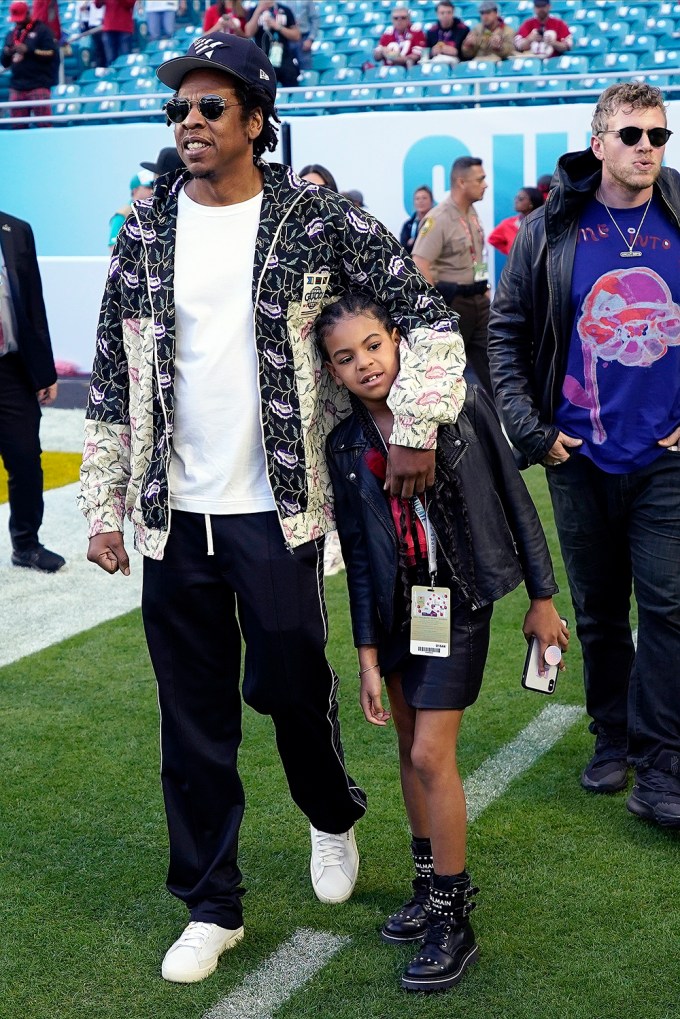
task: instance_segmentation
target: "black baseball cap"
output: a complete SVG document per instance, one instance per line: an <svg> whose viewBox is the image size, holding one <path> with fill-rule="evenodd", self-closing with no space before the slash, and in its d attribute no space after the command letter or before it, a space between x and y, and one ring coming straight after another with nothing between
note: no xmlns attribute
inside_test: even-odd
<svg viewBox="0 0 680 1019"><path fill-rule="evenodd" d="M149 162L141 162L140 166L150 171L158 176L177 170L186 168L175 147L167 147L160 150L159 154L155 163Z"/></svg>
<svg viewBox="0 0 680 1019"><path fill-rule="evenodd" d="M188 72L198 69L209 68L227 73L250 86L261 86L275 101L276 93L276 77L274 69L265 53L252 40L222 33L212 33L198 38L193 42L185 56L169 60L159 66L156 73L161 82L175 91L179 89L182 80Z"/></svg>

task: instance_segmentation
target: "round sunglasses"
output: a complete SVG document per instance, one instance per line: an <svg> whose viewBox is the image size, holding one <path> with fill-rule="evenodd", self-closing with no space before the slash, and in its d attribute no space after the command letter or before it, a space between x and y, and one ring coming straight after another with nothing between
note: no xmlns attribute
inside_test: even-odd
<svg viewBox="0 0 680 1019"><path fill-rule="evenodd" d="M239 102L228 104L224 98L216 94L203 95L199 100L192 100L175 96L171 98L165 103L164 110L169 122L176 124L182 123L188 117L193 106L197 106L200 114L206 121L216 121L222 116L226 109L239 106Z"/></svg>
<svg viewBox="0 0 680 1019"><path fill-rule="evenodd" d="M651 145L656 148L662 147L666 144L673 132L666 128L662 128L658 127L649 129L644 129L632 126L627 126L619 130L609 130L598 132L601 136L608 133L616 134L626 146L634 146L639 142L643 134L646 134Z"/></svg>

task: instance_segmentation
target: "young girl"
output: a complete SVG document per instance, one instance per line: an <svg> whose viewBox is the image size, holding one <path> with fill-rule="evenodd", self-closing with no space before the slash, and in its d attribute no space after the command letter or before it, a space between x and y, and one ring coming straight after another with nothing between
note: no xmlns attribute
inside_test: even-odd
<svg viewBox="0 0 680 1019"><path fill-rule="evenodd" d="M548 550L538 517L503 436L493 407L481 389L471 387L457 423L439 428L434 489L421 499L403 501L384 492L385 465L393 419L387 400L399 368L399 333L383 307L361 294L348 294L322 311L315 323L316 341L334 381L349 390L354 413L335 428L328 439L327 456L335 493L337 522L347 569L354 642L358 649L361 706L368 722L384 727L390 716L381 702L381 673L385 678L399 742L401 784L411 832L415 875L412 898L383 924L382 939L398 943L425 939L421 952L405 969L401 983L408 990L440 990L456 984L479 953L468 917L474 907L472 882L465 869L466 803L456 761L456 743L464 709L478 697L487 654L493 602L525 581L531 601L523 626L525 635L536 634L543 652L550 643L566 650L569 635L551 601L556 588ZM451 614L448 657L410 654L409 617L412 585L435 586L449 588Z"/></svg>

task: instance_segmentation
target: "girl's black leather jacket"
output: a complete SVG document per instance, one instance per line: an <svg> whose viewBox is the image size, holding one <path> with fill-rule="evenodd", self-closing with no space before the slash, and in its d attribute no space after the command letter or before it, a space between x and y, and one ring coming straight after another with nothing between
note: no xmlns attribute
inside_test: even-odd
<svg viewBox="0 0 680 1019"><path fill-rule="evenodd" d="M439 428L436 458L445 457L455 468L463 489L472 541L474 575L461 578L476 591L476 604L483 605L499 599L525 581L530 598L551 597L557 590L550 557L538 515L514 462L513 456L488 397L476 386L469 386L465 404L456 424ZM369 446L357 417L353 414L334 429L327 442L327 455L335 497L337 524L347 571L354 645L377 644L379 623L389 633L394 621L394 604L399 571L397 537L388 501L379 481L371 472L363 456ZM435 533L442 533L439 507L432 501L429 512ZM465 541L462 511L452 525L461 543Z"/></svg>
<svg viewBox="0 0 680 1019"><path fill-rule="evenodd" d="M601 181L601 163L590 150L568 153L560 158L551 190L545 205L533 212L523 221L503 271L491 306L488 347L492 380L501 418L511 440L521 456L521 466L542 462L557 438L558 430L553 423L554 413L562 389L572 328L571 283L581 209L595 193ZM672 222L680 229L680 173L664 166L654 190Z"/></svg>

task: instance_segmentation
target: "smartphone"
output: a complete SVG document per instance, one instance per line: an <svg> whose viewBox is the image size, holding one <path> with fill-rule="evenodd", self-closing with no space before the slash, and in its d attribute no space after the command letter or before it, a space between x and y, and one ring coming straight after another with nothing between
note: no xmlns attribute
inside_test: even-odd
<svg viewBox="0 0 680 1019"><path fill-rule="evenodd" d="M539 664L540 643L534 635L529 643L522 676L522 684L524 688L550 695L555 692L559 665L549 666L544 676L539 673ZM567 626L567 620L562 618L562 623Z"/></svg>

